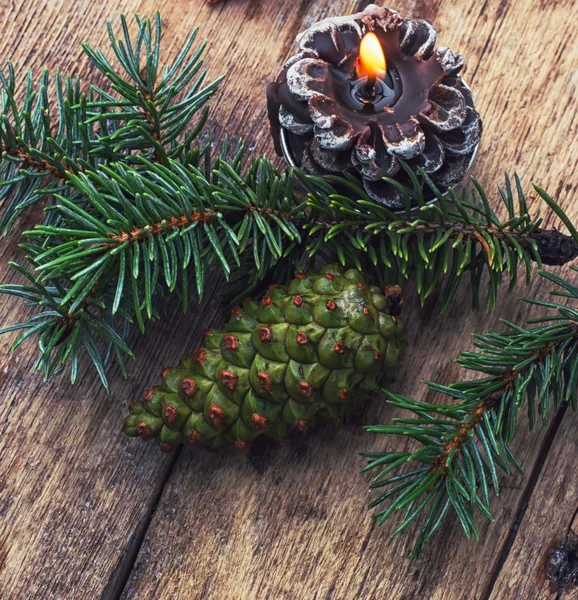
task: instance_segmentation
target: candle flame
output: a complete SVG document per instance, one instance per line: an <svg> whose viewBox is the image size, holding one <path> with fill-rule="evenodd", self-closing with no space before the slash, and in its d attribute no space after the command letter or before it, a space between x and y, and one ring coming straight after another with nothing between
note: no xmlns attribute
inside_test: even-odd
<svg viewBox="0 0 578 600"><path fill-rule="evenodd" d="M357 67L357 75L360 77L366 77L374 79L378 76L380 71L385 73L386 69L386 58L378 38L375 33L369 32L362 38L361 42Z"/></svg>

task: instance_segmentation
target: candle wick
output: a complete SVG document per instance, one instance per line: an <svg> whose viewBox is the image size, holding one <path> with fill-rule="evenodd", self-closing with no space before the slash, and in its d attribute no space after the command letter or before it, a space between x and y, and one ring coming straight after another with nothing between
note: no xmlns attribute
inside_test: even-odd
<svg viewBox="0 0 578 600"><path fill-rule="evenodd" d="M365 99L369 100L373 100L376 96L376 77L368 77L367 81L363 88L362 94Z"/></svg>

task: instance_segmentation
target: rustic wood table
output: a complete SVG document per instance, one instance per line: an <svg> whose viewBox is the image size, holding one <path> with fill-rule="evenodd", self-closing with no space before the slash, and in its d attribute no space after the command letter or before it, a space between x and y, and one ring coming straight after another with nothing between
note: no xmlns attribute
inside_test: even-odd
<svg viewBox="0 0 578 600"><path fill-rule="evenodd" d="M153 446L125 438L120 431L127 403L157 378L161 368L198 343L202 331L223 318L210 301L183 316L175 300L169 305L173 318L150 325L147 336L132 336L138 360L131 362L128 381L113 373L112 398L108 398L88 368L74 387L65 378L48 383L31 373L35 352L31 344L15 356L8 351L13 337L2 338L0 381L0 595L3 600L183 599L255 600L306 599L578 599L578 589L571 584L556 591L546 576L549 551L557 546L571 550L578 528L578 419L570 414L529 435L524 421L513 448L527 473L505 481L503 492L492 504L497 521L491 525L480 520L481 542L466 541L454 520L440 533L419 563L408 560L408 537L389 538L394 522L377 529L365 507L370 498L359 452L386 444L352 424L303 438L298 444L240 455L230 452L212 454L189 448L168 457ZM578 221L578 68L578 2L574 0L392 0L392 9L433 22L443 43L467 56L467 80L473 85L486 129L475 171L484 184L499 183L504 169L519 171L527 185L534 180L547 188L574 219ZM119 11L150 16L159 8L165 24L164 59L172 59L195 24L210 41L208 72L229 74L213 106L209 128L214 138L241 133L255 152L272 152L266 118L265 87L291 52L296 33L326 15L354 12L370 4L363 0L226 0L216 5L200 0L36 0L2 1L0 57L14 61L18 74L47 67L87 78L92 74L79 46L82 40L107 49L106 18L118 25ZM435 301L420 311L410 284L405 315L410 346L394 391L429 399L419 379L448 382L461 375L453 360L458 351L471 347L471 333L499 326L499 317L521 322L530 310L515 297L503 295L494 313L471 313L467 284L450 310L441 315ZM20 256L18 232L0 244L0 281L16 279L5 263ZM0 297L1 324L24 319L19 301ZM364 416L367 422L390 420L395 411L375 401ZM549 287L536 279L526 294L545 298ZM532 211L546 215L546 207L533 197ZM209 298L221 283L215 279L207 290Z"/></svg>

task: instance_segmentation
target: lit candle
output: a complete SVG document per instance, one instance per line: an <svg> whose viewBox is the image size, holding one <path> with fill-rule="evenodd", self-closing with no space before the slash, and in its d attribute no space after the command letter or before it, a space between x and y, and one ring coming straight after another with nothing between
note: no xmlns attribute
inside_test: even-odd
<svg viewBox="0 0 578 600"><path fill-rule="evenodd" d="M403 159L414 172L424 169L441 190L461 182L471 164L482 134L482 122L475 109L472 94L460 75L464 58L445 47L435 48L436 32L428 22L402 18L398 13L389 9L370 5L365 11L351 16L331 18L316 24L298 36L298 53L288 61L276 80L268 89L268 108L271 130L277 152L309 173L348 173L357 176L370 197L392 208L400 208L404 205L399 189L383 179L392 177L405 184L412 183L398 160Z"/></svg>
<svg viewBox="0 0 578 600"><path fill-rule="evenodd" d="M378 77L384 80L386 71L386 58L378 38L373 32L369 32L362 38L359 51L359 55L357 63L356 72L358 77L367 79L366 87L366 91L369 96L375 96L375 84Z"/></svg>
<svg viewBox="0 0 578 600"><path fill-rule="evenodd" d="M360 110L365 114L376 112L395 103L399 96L401 89L397 70L388 73L386 58L380 42L375 33L370 32L365 34L361 41L359 53L354 72L350 76L350 83L349 92L353 102L349 103L345 98L346 103L355 109Z"/></svg>

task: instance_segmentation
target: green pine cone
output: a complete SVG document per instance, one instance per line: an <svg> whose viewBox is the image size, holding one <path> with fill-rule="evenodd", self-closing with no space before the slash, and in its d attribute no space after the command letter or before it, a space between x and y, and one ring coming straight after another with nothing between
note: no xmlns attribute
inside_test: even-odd
<svg viewBox="0 0 578 600"><path fill-rule="evenodd" d="M125 420L124 431L127 435L159 440L162 450L168 451L185 442L216 448L229 441L241 449L261 434L283 440L291 430L303 430L321 420L340 422L347 413L358 407L384 384L406 348L401 338L402 322L397 318L403 301L398 286L382 289L368 285L358 270L343 271L339 266L327 265L318 273L299 274L287 288L272 286L260 302L248 301L243 308L236 307L224 331L207 331L204 345L181 359L180 367L164 369L162 385L146 390L142 400L130 404L130 416Z"/></svg>

